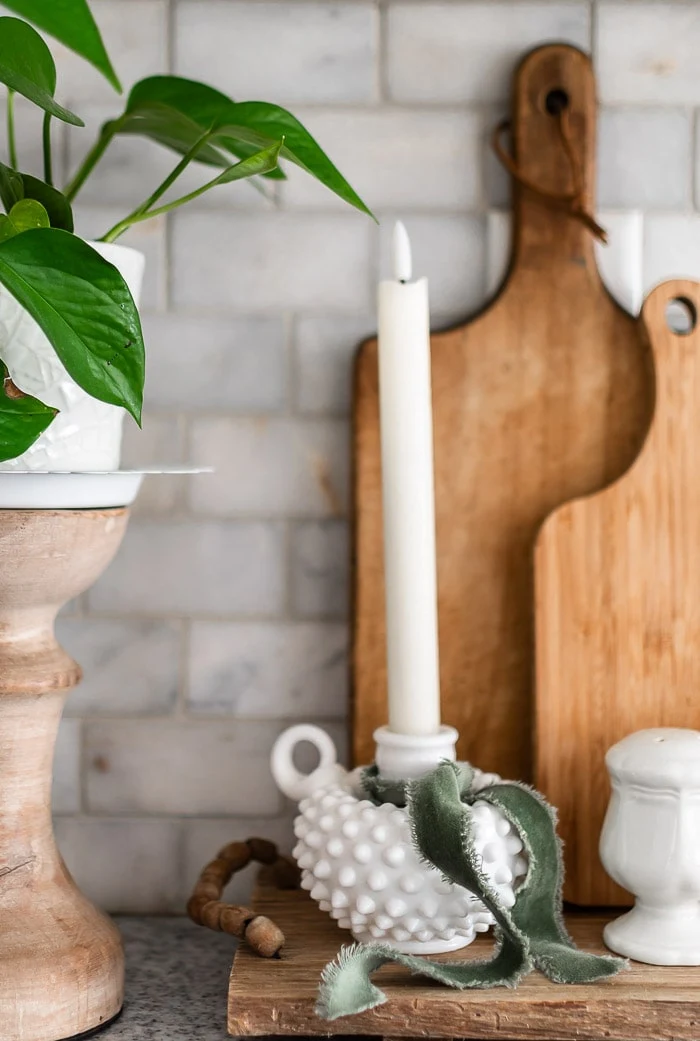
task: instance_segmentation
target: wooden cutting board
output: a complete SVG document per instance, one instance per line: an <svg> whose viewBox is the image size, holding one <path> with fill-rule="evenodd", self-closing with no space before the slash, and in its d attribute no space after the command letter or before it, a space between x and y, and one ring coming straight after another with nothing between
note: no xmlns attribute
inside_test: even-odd
<svg viewBox="0 0 700 1041"><path fill-rule="evenodd" d="M625 477L598 495L564 505L548 518L539 536L536 549L537 717L537 785L558 808L567 865L566 898L582 906L628 903L630 897L608 878L598 860L598 842L610 791L603 756L611 745L634 730L659 726L700 728L700 328L684 336L670 331L664 315L669 300L687 299L695 315L700 309L700 283L677 280L662 284L649 295L641 314L651 342L656 371L656 403L653 423L641 454Z"/></svg>
<svg viewBox="0 0 700 1041"><path fill-rule="evenodd" d="M548 513L565 501L602 488L625 471L641 447L651 413L651 380L647 351L636 322L609 297L596 270L592 235L582 224L515 183L513 253L509 275L497 299L467 323L432 337L432 355L441 676L443 719L460 730L459 756L509 777L530 779L532 768L532 680L534 668L533 547L537 531ZM353 756L356 763L374 759L373 730L387 720L377 346L373 339L362 345L357 358L354 409L354 505ZM590 58L570 46L550 45L529 53L515 73L513 97L513 152L522 174L543 188L562 192L572 188L572 169L546 100L552 91L564 91L569 106L574 159L584 178L586 206L591 207L594 192L595 88Z"/></svg>

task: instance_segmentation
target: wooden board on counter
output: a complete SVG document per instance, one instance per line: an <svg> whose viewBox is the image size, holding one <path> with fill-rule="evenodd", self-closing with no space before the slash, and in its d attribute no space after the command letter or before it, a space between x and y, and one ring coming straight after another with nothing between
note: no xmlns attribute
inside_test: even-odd
<svg viewBox="0 0 700 1041"><path fill-rule="evenodd" d="M533 547L538 529L551 510L572 498L597 491L622 474L636 457L650 423L653 381L638 324L612 300L602 284L595 264L592 234L581 223L518 183L514 185L514 243L510 273L498 298L465 325L432 336L432 354L441 679L443 720L460 730L459 756L510 778L532 778L534 635ZM381 486L376 340L360 349L356 370L354 409L354 512L353 757L356 764L374 759L373 730L387 721ZM563 91L567 100L573 158L583 180L582 205L590 209L594 193L596 87L589 57L566 45L547 45L525 57L514 80L513 149L521 175L547 191L572 191L572 166L546 100L552 91Z"/></svg>
<svg viewBox="0 0 700 1041"><path fill-rule="evenodd" d="M525 978L516 990L504 988L459 992L410 975L406 970L386 965L375 977L388 997L386 1004L358 1015L326 1023L313 1012L321 971L349 938L326 913L321 912L305 891L277 891L263 880L258 886L253 902L254 910L273 919L284 931L287 940L280 959L261 959L242 944L237 951L231 973L228 1004L228 1033L239 1036L379 1035L385 1037L500 1039L531 1041L670 1041L696 1041L700 1033L700 968L650 966L632 962L630 970L602 983L576 986L553 984L536 972ZM574 939L585 950L602 951L601 931L609 916L581 913L568 916L567 924ZM491 942L482 937L464 951L441 958L448 959L485 957Z"/></svg>
<svg viewBox="0 0 700 1041"><path fill-rule="evenodd" d="M627 895L608 878L598 858L598 842L609 796L604 757L608 748L632 731L661 726L700 728L700 395L700 326L685 335L669 330L665 312L670 300L686 300L692 316L700 314L700 283L675 279L655 288L645 302L641 319L650 339L656 370L656 402L653 423L641 454L628 473L606 491L562 506L547 520L539 536L536 553L537 597L537 785L558 809L567 867L565 898L582 905L619 904Z"/></svg>

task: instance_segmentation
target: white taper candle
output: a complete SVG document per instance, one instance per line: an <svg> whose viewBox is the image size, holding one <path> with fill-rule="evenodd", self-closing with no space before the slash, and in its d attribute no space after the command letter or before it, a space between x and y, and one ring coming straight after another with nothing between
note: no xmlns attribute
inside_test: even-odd
<svg viewBox="0 0 700 1041"><path fill-rule="evenodd" d="M425 735L437 733L440 723L433 447L428 290L426 278L411 283L411 247L404 225L396 223L393 240L394 279L380 282L378 295L379 363L388 679L389 729L400 734Z"/></svg>

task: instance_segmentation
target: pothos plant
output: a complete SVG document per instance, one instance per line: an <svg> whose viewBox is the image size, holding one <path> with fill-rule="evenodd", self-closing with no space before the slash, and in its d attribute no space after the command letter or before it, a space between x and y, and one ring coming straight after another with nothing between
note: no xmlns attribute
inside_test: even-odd
<svg viewBox="0 0 700 1041"><path fill-rule="evenodd" d="M370 211L301 123L289 112L268 102L237 102L205 84L173 76L152 76L132 87L120 116L105 123L69 184L55 185L51 146L51 121L56 119L75 126L84 126L82 119L56 101L57 72L51 53L37 27L94 65L118 92L122 89L86 0L0 0L5 8L29 21L12 16L0 17L0 81L7 89L7 162L0 162L0 199L5 212L0 214L0 282L42 329L71 378L94 398L125 408L140 424L144 381L144 346L138 312L125 282L118 270L75 234L71 204L115 138L130 134L150 139L179 156L168 176L137 207L102 235L102 242L114 242L131 226L184 205L219 185L249 178L285 178L279 160L287 160L302 168L350 205L371 216ZM0 460L11 459L25 452L53 420L56 410L15 388L3 363L0 397ZM18 93L43 110L43 179L22 172L16 148L14 98ZM193 163L210 170L200 187L163 202L185 169Z"/></svg>

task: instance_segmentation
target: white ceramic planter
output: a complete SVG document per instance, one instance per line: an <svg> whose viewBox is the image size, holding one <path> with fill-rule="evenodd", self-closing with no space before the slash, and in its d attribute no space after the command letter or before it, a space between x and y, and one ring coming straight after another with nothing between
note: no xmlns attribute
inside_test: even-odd
<svg viewBox="0 0 700 1041"><path fill-rule="evenodd" d="M464 947L493 924L492 915L474 893L446 881L439 871L421 860L412 840L407 810L388 804L376 805L362 795L357 771L349 773L338 764L332 739L317 727L302 724L282 733L272 752L271 769L280 789L291 798L301 799L294 829L298 841L293 853L302 872L301 884L321 907L362 943L388 943L403 952L426 955L449 952ZM522 842L500 811L487 802L474 803L475 842L482 859L482 867L506 908L515 903L514 887L528 871ZM319 767L309 775L301 775L292 762L294 746L304 740L316 745L320 758ZM439 757L430 762L427 755L417 755L418 738L409 738L406 753L413 766L420 759L423 773L438 763ZM498 778L477 772L477 786L485 787ZM401 737L395 734L389 758L397 759ZM374 737L386 744L386 733L383 727ZM436 740L428 738L425 745L435 747Z"/></svg>
<svg viewBox="0 0 700 1041"><path fill-rule="evenodd" d="M660 728L640 731L625 738L607 751L606 762L612 782L612 794L601 836L600 859L613 880L637 896L634 909L605 926L604 941L615 952L642 962L661 965L700 965L700 732L682 729Z"/></svg>
<svg viewBox="0 0 700 1041"><path fill-rule="evenodd" d="M0 470L65 471L115 470L119 468L124 409L93 399L71 379L40 327L5 288L0 285L0 354L14 382L21 390L58 409L59 413L48 428L23 455L0 463ZM145 263L143 253L121 245L90 242L91 246L118 269L124 278L138 307Z"/></svg>

